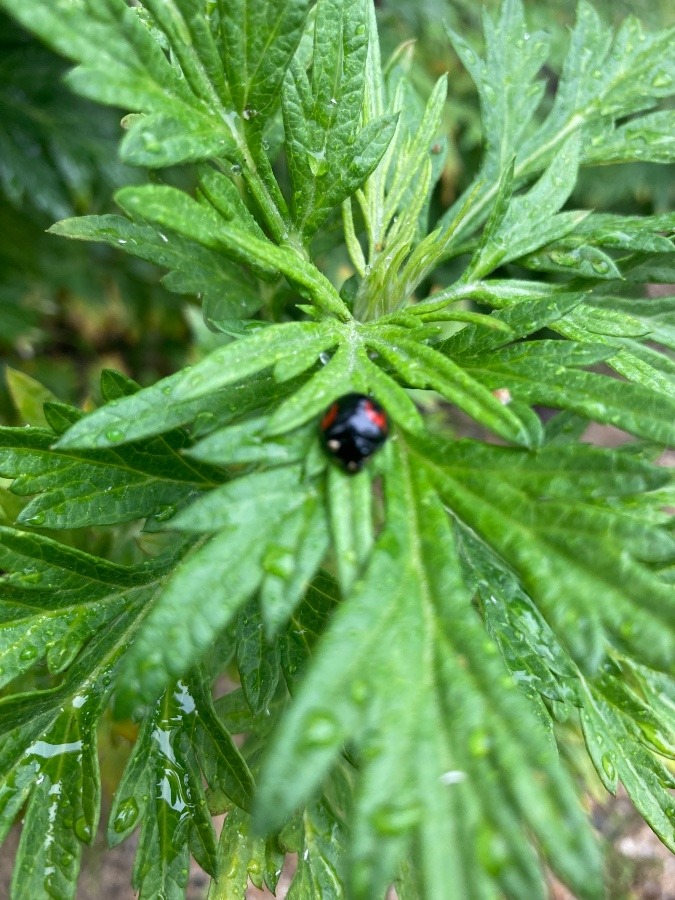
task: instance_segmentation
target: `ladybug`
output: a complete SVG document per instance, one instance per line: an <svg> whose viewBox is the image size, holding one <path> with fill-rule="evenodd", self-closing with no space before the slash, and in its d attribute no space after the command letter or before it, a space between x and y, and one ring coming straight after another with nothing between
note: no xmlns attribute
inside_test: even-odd
<svg viewBox="0 0 675 900"><path fill-rule="evenodd" d="M336 400L326 411L320 422L320 430L322 442L325 448L347 473L354 474L360 471L365 463L386 441L389 431L388 417L382 407L373 399L363 394L349 393Z"/></svg>

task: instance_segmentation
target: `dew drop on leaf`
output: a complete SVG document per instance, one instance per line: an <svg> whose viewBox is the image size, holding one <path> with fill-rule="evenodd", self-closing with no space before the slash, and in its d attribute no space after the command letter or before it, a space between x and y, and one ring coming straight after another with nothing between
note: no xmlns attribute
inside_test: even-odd
<svg viewBox="0 0 675 900"><path fill-rule="evenodd" d="M139 814L139 808L136 801L133 797L124 801L119 805L116 816L113 821L113 830L119 834L125 832L134 825L138 818Z"/></svg>
<svg viewBox="0 0 675 900"><path fill-rule="evenodd" d="M27 524L35 526L41 525L45 520L45 513L39 512L30 517L27 521Z"/></svg>
<svg viewBox="0 0 675 900"><path fill-rule="evenodd" d="M402 805L398 804L388 804L376 811L372 817L372 824L376 831L385 836L394 836L409 830L420 819L420 810L419 805L415 804Z"/></svg>
<svg viewBox="0 0 675 900"><path fill-rule="evenodd" d="M616 779L616 770L610 754L603 754L601 758L601 765L604 772L609 781L612 782Z"/></svg>
<svg viewBox="0 0 675 900"><path fill-rule="evenodd" d="M20 652L20 660L28 660L36 658L38 654L38 648L33 645L28 645Z"/></svg>
<svg viewBox="0 0 675 900"><path fill-rule="evenodd" d="M489 747L489 739L487 733L482 729L475 729L469 737L469 752L475 757L483 757L487 755Z"/></svg>
<svg viewBox="0 0 675 900"><path fill-rule="evenodd" d="M105 434L106 439L110 441L117 442L123 440L124 436L124 432L118 429L109 429Z"/></svg>
<svg viewBox="0 0 675 900"><path fill-rule="evenodd" d="M351 695L353 700L358 704L364 703L368 695L368 691L367 684L361 680L355 680L351 687Z"/></svg>
<svg viewBox="0 0 675 900"><path fill-rule="evenodd" d="M92 833L91 827L84 817L82 816L75 821L74 827L74 831L79 840L86 843L91 839Z"/></svg>
<svg viewBox="0 0 675 900"><path fill-rule="evenodd" d="M334 741L338 732L338 724L335 718L330 714L321 712L317 712L310 716L307 721L307 725L304 737L304 743L309 748L316 748L326 746L330 746Z"/></svg>

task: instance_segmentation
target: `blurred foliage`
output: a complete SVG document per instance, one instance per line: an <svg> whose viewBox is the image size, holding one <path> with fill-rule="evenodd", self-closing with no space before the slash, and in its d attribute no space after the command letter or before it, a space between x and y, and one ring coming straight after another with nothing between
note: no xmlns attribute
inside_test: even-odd
<svg viewBox="0 0 675 900"><path fill-rule="evenodd" d="M0 231L11 238L0 245L0 354L11 365L19 365L66 400L89 396L103 366L115 365L146 381L181 365L188 332L181 311L182 302L160 287L155 269L139 261L124 259L108 248L69 243L44 233L55 220L70 215L110 211L113 207L111 196L117 187L144 179L138 170L122 164L117 156L121 113L92 103L73 94L62 81L68 65L2 13L0 18ZM4 386L0 395L0 418L12 421L12 407Z"/></svg>

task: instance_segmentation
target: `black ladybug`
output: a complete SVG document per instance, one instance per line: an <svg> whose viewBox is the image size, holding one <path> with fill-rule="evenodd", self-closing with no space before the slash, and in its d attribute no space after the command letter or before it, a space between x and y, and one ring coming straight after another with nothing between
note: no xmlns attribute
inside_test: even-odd
<svg viewBox="0 0 675 900"><path fill-rule="evenodd" d="M347 473L354 474L361 470L364 464L384 443L388 436L389 428L387 415L381 406L371 398L363 394L351 393L338 399L328 408L320 422L320 430L323 444L326 449L338 462Z"/></svg>

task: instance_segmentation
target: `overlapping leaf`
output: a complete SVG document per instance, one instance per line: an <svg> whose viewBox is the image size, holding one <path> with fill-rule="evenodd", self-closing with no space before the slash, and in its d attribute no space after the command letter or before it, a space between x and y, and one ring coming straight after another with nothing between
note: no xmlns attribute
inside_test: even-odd
<svg viewBox="0 0 675 900"><path fill-rule="evenodd" d="M217 718L211 704L210 687L202 684L203 675L195 673L186 683L179 681L158 700L152 713L143 723L132 754L115 796L108 828L108 842L113 846L128 837L137 826L142 826L133 875L133 885L142 897L183 896L187 883L190 853L213 878L218 874L216 839L205 796L197 751L200 739L206 738L215 763L211 768L217 772L217 786L223 790L238 804L246 806L250 801L253 784L250 772L228 733Z"/></svg>
<svg viewBox="0 0 675 900"><path fill-rule="evenodd" d="M289 167L294 190L293 212L296 225L303 235L311 236L334 208L359 187L378 164L392 137L396 123L396 116L380 116L361 127L362 99L364 90L366 57L368 45L368 20L365 3L360 0L320 0L316 10L313 66L310 80L301 61L294 60L285 79L282 98Z"/></svg>
<svg viewBox="0 0 675 900"><path fill-rule="evenodd" d="M561 831L553 824L560 817L577 816L567 785L539 732L515 693L496 675L499 665L463 590L447 518L423 473L404 457L396 465L387 496L387 524L352 595L337 612L322 640L278 737L269 750L259 796L259 819L268 829L280 825L287 813L319 783L347 738L356 748L359 769L347 875L353 897L377 897L395 873L397 862L416 830L422 881L429 896L438 891L451 897L461 884L467 896L477 896L499 885L525 885L539 896L536 860L518 831L509 831L511 862L497 872L474 857L476 834L525 817L556 864L584 897L598 895L592 846L579 831L574 848L560 843ZM539 768L549 788L544 795L532 780L527 767ZM414 662L421 677L411 681L404 672ZM434 854L431 848L443 846L444 853ZM403 711L415 708L414 719Z"/></svg>

